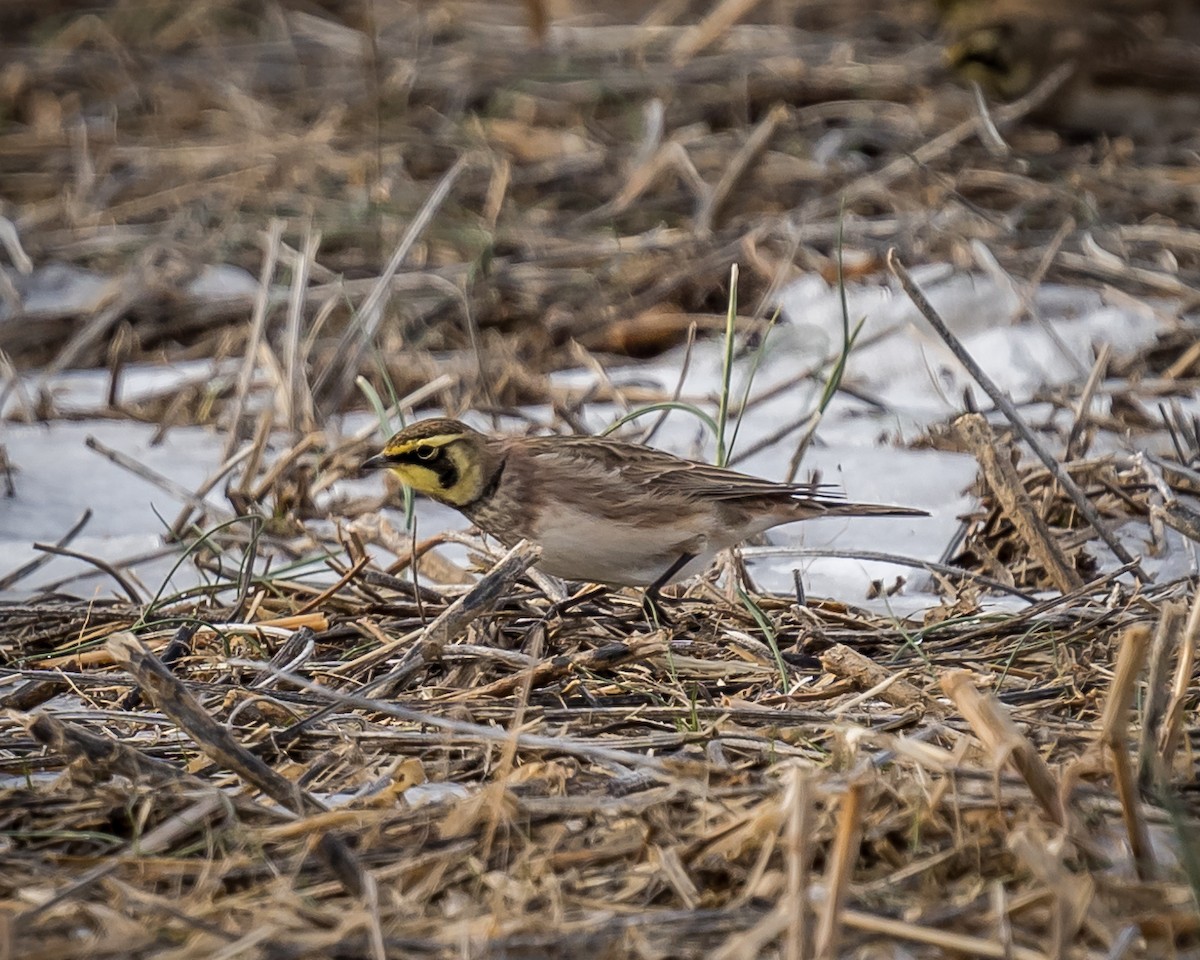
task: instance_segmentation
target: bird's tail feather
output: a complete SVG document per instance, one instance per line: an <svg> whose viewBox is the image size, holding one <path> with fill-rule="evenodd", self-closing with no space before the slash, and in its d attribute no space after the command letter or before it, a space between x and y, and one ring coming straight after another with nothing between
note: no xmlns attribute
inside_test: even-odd
<svg viewBox="0 0 1200 960"><path fill-rule="evenodd" d="M814 512L813 517L867 516L888 517L900 517L907 516L914 517L931 515L923 509L881 504L857 503L831 503L822 505L822 509L818 512Z"/></svg>

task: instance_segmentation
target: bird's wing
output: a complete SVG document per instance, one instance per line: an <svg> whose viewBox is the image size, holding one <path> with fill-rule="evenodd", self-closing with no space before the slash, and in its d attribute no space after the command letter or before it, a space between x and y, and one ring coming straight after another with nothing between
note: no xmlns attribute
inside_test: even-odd
<svg viewBox="0 0 1200 960"><path fill-rule="evenodd" d="M682 458L654 448L622 441L590 437L551 437L528 440L534 453L576 459L584 472L600 469L607 473L620 474L625 482L651 491L658 490L678 496L713 499L737 499L749 497L791 498L839 503L844 495L833 485L817 483L781 483L740 473L736 471Z"/></svg>

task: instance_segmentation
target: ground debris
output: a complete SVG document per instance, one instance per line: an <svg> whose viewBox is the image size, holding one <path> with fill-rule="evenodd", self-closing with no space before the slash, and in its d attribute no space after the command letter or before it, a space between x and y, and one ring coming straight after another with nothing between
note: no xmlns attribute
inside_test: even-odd
<svg viewBox="0 0 1200 960"><path fill-rule="evenodd" d="M139 640L112 641L144 617L133 605L110 604L86 644L60 604L60 626L2 646L6 690L57 678L53 698L7 714L0 758L0 830L6 838L0 896L12 956L153 956L173 945L203 951L242 942L257 957L345 952L378 941L391 956L504 956L526 949L557 957L586 941L606 955L712 956L713 944L757 939L771 956L794 921L855 951L875 942L904 942L911 954L1043 957L1048 936L1064 936L1064 956L1078 956L1133 927L1134 956L1153 957L1200 937L1190 891L1178 866L1198 812L1187 788L1192 779L1190 709L1157 710L1151 737L1127 690L1142 659L1114 675L1108 667L1171 597L1137 591L1114 606L1106 589L1010 617L964 618L907 627L845 607L810 607L799 623L786 603L764 605L780 646L829 643L821 663L747 660L739 635L755 626L744 606L722 604L703 591L672 601L684 619L672 632L650 629L635 597L599 598L556 618L543 597L518 585L493 608L432 643L459 591L428 585L419 611L409 582L376 577L371 602L320 601L325 628L256 626L213 598L159 612L201 624L148 697L128 699L137 681L119 665L133 651L148 666L172 643L174 628L139 626ZM1184 709L1194 694L1178 671L1194 672L1195 612L1166 626L1156 683ZM270 586L277 606L309 607L312 594L280 580ZM1131 789L1116 791L1108 757L1116 749L1134 773ZM1153 840L1153 863L1130 859L1128 829ZM0 637L19 637L22 610L12 608ZM838 666L852 653L873 663L868 673ZM191 707L154 708L163 695Z"/></svg>

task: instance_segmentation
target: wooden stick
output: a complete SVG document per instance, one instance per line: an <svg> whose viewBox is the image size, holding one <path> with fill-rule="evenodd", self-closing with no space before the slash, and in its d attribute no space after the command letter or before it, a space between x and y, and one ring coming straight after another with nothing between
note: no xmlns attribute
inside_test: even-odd
<svg viewBox="0 0 1200 960"><path fill-rule="evenodd" d="M1031 500L1012 462L1009 445L998 443L984 417L979 414L965 414L954 420L954 429L975 457L990 488L1021 539L1041 563L1060 593L1069 593L1080 588L1083 582Z"/></svg>
<svg viewBox="0 0 1200 960"><path fill-rule="evenodd" d="M132 633L122 632L114 635L106 645L115 658L129 671L152 702L197 744L210 759L235 773L245 781L297 815L326 810L325 805L295 783L282 776L235 740L229 730L212 718L183 682L176 678Z"/></svg>
<svg viewBox="0 0 1200 960"><path fill-rule="evenodd" d="M1018 729L1007 709L995 697L976 688L968 671L956 670L945 674L940 681L943 689L954 702L973 731L993 754L998 763L1009 761L1023 778L1046 815L1056 825L1065 826L1067 821L1058 784L1036 747Z"/></svg>
<svg viewBox="0 0 1200 960"><path fill-rule="evenodd" d="M1114 765L1114 777L1136 871L1140 879L1147 880L1153 873L1154 861L1148 831L1140 811L1140 800L1130 752L1128 728L1136 683L1145 661L1151 637L1150 629L1141 623L1125 631L1120 640L1116 666L1101 719L1100 743L1110 749Z"/></svg>

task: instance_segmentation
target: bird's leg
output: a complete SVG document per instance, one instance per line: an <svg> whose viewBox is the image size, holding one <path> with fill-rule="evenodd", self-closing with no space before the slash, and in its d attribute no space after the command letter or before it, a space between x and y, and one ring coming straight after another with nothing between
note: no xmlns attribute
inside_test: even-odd
<svg viewBox="0 0 1200 960"><path fill-rule="evenodd" d="M652 626L672 625L673 621L662 607L660 601L660 592L663 586L670 582L676 574L695 558L698 554L685 552L680 555L658 578L644 590L643 607Z"/></svg>

